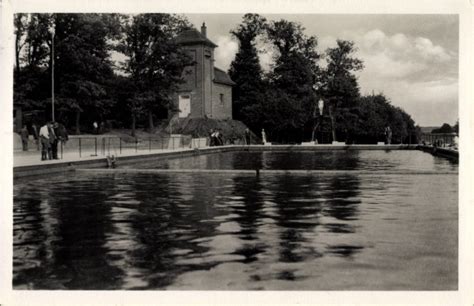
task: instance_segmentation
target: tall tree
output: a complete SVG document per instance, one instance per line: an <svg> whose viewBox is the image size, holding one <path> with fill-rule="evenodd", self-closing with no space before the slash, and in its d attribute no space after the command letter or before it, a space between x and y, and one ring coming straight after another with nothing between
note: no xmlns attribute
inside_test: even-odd
<svg viewBox="0 0 474 306"><path fill-rule="evenodd" d="M274 63L273 71L269 74L271 91L281 93L271 99L281 107L273 108L272 103L268 101L267 108L265 112L286 119L281 121L280 124L272 124L272 128L282 136L282 133L289 137L295 138L297 134L302 134L304 126L311 120L313 107L315 102L315 97L313 86L319 73L319 68L317 64L320 56L316 50L317 44L317 38L314 36L308 36L304 34L304 28L298 23L285 20L271 22L267 28L267 34L268 40L273 46L275 50ZM292 115L290 118L284 114L276 115L275 113L278 109ZM274 99L281 99L278 102Z"/></svg>
<svg viewBox="0 0 474 306"><path fill-rule="evenodd" d="M26 42L25 41L25 36L27 25L27 15L23 13L17 13L19 14L15 14L14 18L15 38L15 64L16 72L19 73L20 71L20 56L22 49Z"/></svg>
<svg viewBox="0 0 474 306"><path fill-rule="evenodd" d="M337 46L333 48L329 48L326 52L327 66L320 75L320 85L319 92L324 98L325 102L328 107L328 111L331 123L332 137L333 141L336 141L336 118L340 106L345 108L353 106L359 95L359 87L354 72L363 69L363 62L353 56L356 51L353 41L337 40Z"/></svg>
<svg viewBox="0 0 474 306"><path fill-rule="evenodd" d="M232 89L233 103L233 118L245 122L255 133L260 126L262 109L260 104L264 98L265 84L263 80L263 72L259 60L257 47L256 45L258 37L263 34L266 26L266 19L256 14L245 14L242 19L242 23L229 32L237 39L239 44L239 49L230 65L229 74L231 78L236 84Z"/></svg>
<svg viewBox="0 0 474 306"><path fill-rule="evenodd" d="M87 111L90 120L99 119L110 106L111 101L107 97L106 85L107 81L113 74L110 52L113 46L108 42L118 34L110 31L116 27L109 25L114 22L113 15L91 14L54 14L55 37L55 68L56 82L58 89L58 103L62 112L75 112L75 131L80 134L81 113Z"/></svg>
<svg viewBox="0 0 474 306"><path fill-rule="evenodd" d="M177 15L163 14L141 14L131 17L123 16L122 21L123 35L117 49L127 56L123 69L128 73L133 81L136 91L129 105L132 117L132 132L134 134L136 119L142 112L146 112L148 119L148 125L151 130L154 126L153 119L154 115L158 110L171 105L173 93L178 89L184 67L192 63L190 58L179 46L174 40L178 33L191 27L190 23L183 17Z"/></svg>

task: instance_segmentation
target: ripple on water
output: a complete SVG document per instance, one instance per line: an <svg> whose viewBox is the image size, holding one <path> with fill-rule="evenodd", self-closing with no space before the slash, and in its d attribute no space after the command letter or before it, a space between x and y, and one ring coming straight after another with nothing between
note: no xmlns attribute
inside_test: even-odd
<svg viewBox="0 0 474 306"><path fill-rule="evenodd" d="M263 175L256 177L236 174L215 176L202 174L165 174L69 175L53 179L59 184L37 180L15 184L14 191L13 262L14 288L59 289L197 289L377 290L411 289L416 290L452 289L457 287L457 219L457 176L386 176L330 175L322 177L310 175ZM221 155L217 161L208 156L199 156L193 164L200 167L224 165L244 169L255 165L276 167L283 162L285 167L327 169L336 168L370 170L391 169L445 170L457 167L444 161L438 162L430 155L363 152L333 152L329 154L283 154Z"/></svg>

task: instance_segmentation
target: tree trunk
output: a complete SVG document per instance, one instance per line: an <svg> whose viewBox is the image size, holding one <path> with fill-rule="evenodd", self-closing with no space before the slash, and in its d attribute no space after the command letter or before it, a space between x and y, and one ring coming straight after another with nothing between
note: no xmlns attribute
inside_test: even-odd
<svg viewBox="0 0 474 306"><path fill-rule="evenodd" d="M337 141L336 138L335 121L334 117L333 110L332 106L329 106L329 115L331 123L332 141Z"/></svg>
<svg viewBox="0 0 474 306"><path fill-rule="evenodd" d="M80 133L80 112L78 109L76 112L75 127L75 131L76 135L79 135Z"/></svg>
<svg viewBox="0 0 474 306"><path fill-rule="evenodd" d="M136 117L133 113L132 116L132 127L131 136L135 137L136 123Z"/></svg>
<svg viewBox="0 0 474 306"><path fill-rule="evenodd" d="M154 128L153 117L153 114L151 110L148 113L149 129L150 133Z"/></svg>

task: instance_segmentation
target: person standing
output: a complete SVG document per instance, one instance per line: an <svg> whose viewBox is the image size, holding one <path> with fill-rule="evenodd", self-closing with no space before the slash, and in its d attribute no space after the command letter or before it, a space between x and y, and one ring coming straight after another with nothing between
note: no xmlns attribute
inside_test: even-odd
<svg viewBox="0 0 474 306"><path fill-rule="evenodd" d="M212 129L210 129L209 136L209 146L214 146L214 130Z"/></svg>
<svg viewBox="0 0 474 306"><path fill-rule="evenodd" d="M264 145L267 143L266 134L264 129L262 129L262 141Z"/></svg>
<svg viewBox="0 0 474 306"><path fill-rule="evenodd" d="M95 134L97 135L99 132L98 128L98 124L95 120L93 123L93 127L94 133Z"/></svg>
<svg viewBox="0 0 474 306"><path fill-rule="evenodd" d="M391 144L392 132L390 126L388 126L385 128L386 144Z"/></svg>
<svg viewBox="0 0 474 306"><path fill-rule="evenodd" d="M28 143L29 135L28 130L26 125L24 125L20 132L21 136L22 146L22 150L24 151L28 151Z"/></svg>
<svg viewBox="0 0 474 306"><path fill-rule="evenodd" d="M48 128L50 144L50 154L51 158L49 159L58 159L57 152L58 140L55 134L53 125L56 123L53 123L53 122L48 124Z"/></svg>
<svg viewBox="0 0 474 306"><path fill-rule="evenodd" d="M53 131L56 138L55 144L53 146L53 157L54 159L58 159L58 145L60 142L61 146L68 140L68 136L67 131L63 125L57 122L55 122L53 126Z"/></svg>
<svg viewBox="0 0 474 306"><path fill-rule="evenodd" d="M40 150L39 135L39 133L37 125L34 122L32 125L33 135L35 142L37 150Z"/></svg>
<svg viewBox="0 0 474 306"><path fill-rule="evenodd" d="M49 133L48 124L46 123L40 128L39 135L41 142L41 160L44 160L51 159Z"/></svg>
<svg viewBox="0 0 474 306"><path fill-rule="evenodd" d="M218 129L216 133L216 142L218 146L223 146L224 143L223 138L223 134L221 133L221 129Z"/></svg>
<svg viewBox="0 0 474 306"><path fill-rule="evenodd" d="M246 128L244 133L245 137L245 143L246 145L250 145L251 137L250 130L247 128Z"/></svg>

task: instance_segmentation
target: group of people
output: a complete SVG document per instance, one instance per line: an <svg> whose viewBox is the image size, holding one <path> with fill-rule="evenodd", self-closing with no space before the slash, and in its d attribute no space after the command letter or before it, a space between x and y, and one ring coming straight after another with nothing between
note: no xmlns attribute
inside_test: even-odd
<svg viewBox="0 0 474 306"><path fill-rule="evenodd" d="M45 160L58 159L58 145L60 142L65 143L68 139L68 134L66 129L63 125L56 122L47 122L40 128L39 133L39 138L41 145L41 160Z"/></svg>
<svg viewBox="0 0 474 306"><path fill-rule="evenodd" d="M216 130L211 129L209 135L209 146L220 146L224 145L223 135L220 129L216 129Z"/></svg>

